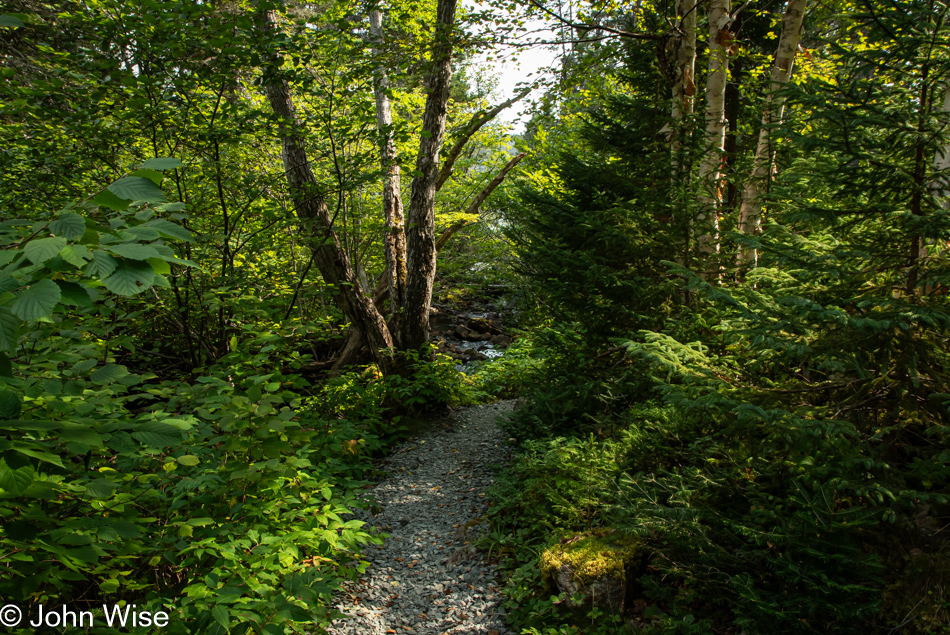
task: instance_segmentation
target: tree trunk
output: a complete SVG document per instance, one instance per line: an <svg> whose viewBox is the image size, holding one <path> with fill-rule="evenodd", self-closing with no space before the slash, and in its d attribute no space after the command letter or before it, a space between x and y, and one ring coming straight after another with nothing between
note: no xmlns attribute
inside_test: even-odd
<svg viewBox="0 0 950 635"><path fill-rule="evenodd" d="M673 177L677 182L685 175L685 161L683 155L683 140L686 135L684 118L694 113L695 95L696 91L695 80L697 13L694 0L677 0L676 7L680 36L670 38L666 44L672 64L672 86L671 129L670 140L673 171Z"/></svg>
<svg viewBox="0 0 950 635"><path fill-rule="evenodd" d="M708 257L717 253L719 248L718 217L722 204L722 166L727 122L725 116L725 92L728 75L728 55L733 36L727 27L731 21L730 0L709 0L708 70L705 92L705 140L706 148L699 170L700 185L703 189L700 197L701 211L697 214L694 228L698 250L707 262L713 259ZM718 272L718 263L714 266Z"/></svg>
<svg viewBox="0 0 950 635"><path fill-rule="evenodd" d="M807 0L789 0L783 17L782 28L774 63L771 72L771 85L763 113L757 146L750 178L744 189L738 226L739 232L750 235L756 233L760 224L761 208L761 198L772 171L773 161L769 134L772 126L782 120L785 100L778 92L791 76L804 16L806 12ZM739 247L739 262L746 261L754 263L757 255L754 249Z"/></svg>
<svg viewBox="0 0 950 635"><path fill-rule="evenodd" d="M272 66L265 71L264 90L279 123L282 148L281 156L289 189L301 226L308 232L314 260L326 283L335 287L337 303L372 352L375 360L384 374L390 372L394 368L393 342L384 320L369 298L362 293L360 282L334 230L328 207L309 163L300 129L300 123L296 117L288 82L281 75L275 56L271 56ZM259 22L266 33L275 29L273 12L264 11Z"/></svg>
<svg viewBox="0 0 950 635"><path fill-rule="evenodd" d="M383 194L383 206L385 225L385 251L391 315L398 316L402 313L407 277L405 224L401 192L401 178L394 139L392 117L388 95L389 79L384 67L380 65L375 69L374 88L381 167L384 173ZM379 53L383 43L382 18L380 11L374 9L369 15L371 35L375 54ZM396 330L391 334L398 339L400 331Z"/></svg>
<svg viewBox="0 0 950 635"><path fill-rule="evenodd" d="M411 187L412 191L407 221L407 256L408 274L402 320L392 323L401 330L400 346L407 350L417 350L427 342L429 334L429 314L432 290L436 269L434 210L436 186L439 174L439 157L445 130L451 75L451 62L453 45L451 40L457 0L439 0L434 42L431 59L432 69L428 84L428 95L423 119L422 136Z"/></svg>

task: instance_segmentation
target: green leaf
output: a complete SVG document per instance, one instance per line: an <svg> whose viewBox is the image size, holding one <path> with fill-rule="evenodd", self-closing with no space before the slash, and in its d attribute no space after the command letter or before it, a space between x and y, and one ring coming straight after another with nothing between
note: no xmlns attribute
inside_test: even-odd
<svg viewBox="0 0 950 635"><path fill-rule="evenodd" d="M37 451L17 445L17 446L13 448L15 451L22 454L36 459L45 462L55 465L61 468L65 467L60 456L50 453Z"/></svg>
<svg viewBox="0 0 950 635"><path fill-rule="evenodd" d="M20 293L10 308L14 315L24 321L36 320L50 316L54 307L61 300L61 292L59 286L50 279L41 279Z"/></svg>
<svg viewBox="0 0 950 635"><path fill-rule="evenodd" d="M60 302L67 305L85 308L94 308L94 304L88 290L84 287L76 283L68 281L56 280L55 283L59 286L61 293L61 298Z"/></svg>
<svg viewBox="0 0 950 635"><path fill-rule="evenodd" d="M158 422L146 422L137 426L132 434L134 438L151 447L156 448L161 448L178 445L181 441L181 431L176 427Z"/></svg>
<svg viewBox="0 0 950 635"><path fill-rule="evenodd" d="M61 237L51 237L30 241L24 248L27 257L33 263L39 265L49 260L58 255L63 248L67 245L66 239Z"/></svg>
<svg viewBox="0 0 950 635"><path fill-rule="evenodd" d="M143 168L132 172L130 176L140 177L148 179L160 187L163 177L162 173L153 169Z"/></svg>
<svg viewBox="0 0 950 635"><path fill-rule="evenodd" d="M102 279L106 278L113 273L118 266L118 260L104 251L97 250L92 252L92 262L90 266L90 272Z"/></svg>
<svg viewBox="0 0 950 635"><path fill-rule="evenodd" d="M119 295L132 296L148 288L153 283L154 272L151 266L146 262L130 260L122 260L113 274L103 280L107 289Z"/></svg>
<svg viewBox="0 0 950 635"><path fill-rule="evenodd" d="M86 446L99 448L104 446L102 437L95 431L87 427L80 425L70 425L63 428L58 435L61 442L82 444Z"/></svg>
<svg viewBox="0 0 950 635"><path fill-rule="evenodd" d="M115 483L106 479L96 479L88 483L85 488L86 494L93 498L102 499L107 499L111 497L116 489L118 489L118 485Z"/></svg>
<svg viewBox="0 0 950 635"><path fill-rule="evenodd" d="M17 496L23 495L34 479L34 474L32 468L27 466L14 470L7 466L5 462L0 461L0 489Z"/></svg>
<svg viewBox="0 0 950 635"><path fill-rule="evenodd" d="M130 176L121 179L109 185L107 189L120 198L134 201L163 202L165 198L164 194L159 186L147 178Z"/></svg>
<svg viewBox="0 0 950 635"><path fill-rule="evenodd" d="M230 621L228 608L221 605L217 605L212 608L212 614L214 618L223 628L228 629Z"/></svg>
<svg viewBox="0 0 950 635"><path fill-rule="evenodd" d="M178 158L154 158L148 160L142 164L141 168L149 168L155 170L165 170L174 169L179 167L183 164Z"/></svg>
<svg viewBox="0 0 950 635"><path fill-rule="evenodd" d="M7 420L15 419L21 414L22 402L19 396L11 391L4 390L0 392L0 418Z"/></svg>
<svg viewBox="0 0 950 635"><path fill-rule="evenodd" d="M90 380L97 384L103 385L114 382L130 374L125 366L114 364L108 364L94 371L90 376Z"/></svg>
<svg viewBox="0 0 950 635"><path fill-rule="evenodd" d="M109 190L104 190L91 199L98 205L116 211L125 211L129 206L130 202L119 197Z"/></svg>
<svg viewBox="0 0 950 635"><path fill-rule="evenodd" d="M60 252L60 256L67 262L77 267L84 267L92 258L92 253L87 247L77 244L72 245L68 245Z"/></svg>
<svg viewBox="0 0 950 635"><path fill-rule="evenodd" d="M0 27L10 27L15 28L24 26L24 23L19 19L13 16L9 15L0 15Z"/></svg>
<svg viewBox="0 0 950 635"><path fill-rule="evenodd" d="M120 256L134 260L145 260L149 258L155 258L159 257L158 251L152 247L148 245L133 243L123 243L125 244L111 245L107 247L111 252Z"/></svg>
<svg viewBox="0 0 950 635"><path fill-rule="evenodd" d="M49 226L50 231L55 235L71 240L76 239L81 237L85 231L85 219L81 216L77 214L69 212L60 214L57 219L51 222Z"/></svg>
<svg viewBox="0 0 950 635"><path fill-rule="evenodd" d="M21 321L13 315L9 308L5 307L0 307L0 350L10 351L14 351L17 343L17 331Z"/></svg>
<svg viewBox="0 0 950 635"><path fill-rule="evenodd" d="M176 459L179 464L186 466L194 466L199 465L200 461L199 457L192 455L184 455Z"/></svg>
<svg viewBox="0 0 950 635"><path fill-rule="evenodd" d="M73 365L72 369L76 374L81 374L89 370L97 365L97 360L91 358L80 361Z"/></svg>
<svg viewBox="0 0 950 635"><path fill-rule="evenodd" d="M154 219L142 224L143 227L149 227L154 229L167 238L177 239L193 243L194 239L190 231L179 225L165 219Z"/></svg>

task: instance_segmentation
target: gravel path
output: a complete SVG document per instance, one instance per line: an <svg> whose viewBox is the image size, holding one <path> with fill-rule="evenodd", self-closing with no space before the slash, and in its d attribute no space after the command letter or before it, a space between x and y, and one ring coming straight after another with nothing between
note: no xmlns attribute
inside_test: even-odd
<svg viewBox="0 0 950 635"><path fill-rule="evenodd" d="M440 425L401 446L380 467L390 475L371 491L383 511L375 516L363 515L363 520L392 536L383 547L371 547L365 555L372 565L358 582L346 584L335 607L350 618L335 621L328 631L332 635L375 635L415 633L422 635L482 633L486 635L514 635L505 625L500 586L494 569L472 547L473 541L486 527L484 490L492 483L492 467L507 463L508 451L494 420L512 410L513 400L464 409Z"/></svg>

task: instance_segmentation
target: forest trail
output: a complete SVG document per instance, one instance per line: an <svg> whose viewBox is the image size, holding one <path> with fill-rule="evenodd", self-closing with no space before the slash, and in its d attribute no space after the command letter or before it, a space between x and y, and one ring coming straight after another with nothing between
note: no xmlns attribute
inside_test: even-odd
<svg viewBox="0 0 950 635"><path fill-rule="evenodd" d="M475 537L487 526L485 489L493 482L492 467L505 464L510 456L504 436L494 422L513 409L514 400L462 409L409 442L399 445L380 467L390 474L371 491L383 511L374 516L364 513L359 517L391 536L382 547L371 547L365 555L372 565L357 583L347 583L337 599L336 608L350 617L335 621L328 631L331 635L376 635L415 633L422 635L477 633L488 635L513 635L505 625L500 586L495 570L473 547Z"/></svg>

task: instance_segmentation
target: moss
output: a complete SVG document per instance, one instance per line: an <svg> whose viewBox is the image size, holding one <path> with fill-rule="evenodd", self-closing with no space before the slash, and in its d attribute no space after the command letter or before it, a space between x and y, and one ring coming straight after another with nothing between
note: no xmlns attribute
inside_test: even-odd
<svg viewBox="0 0 950 635"><path fill-rule="evenodd" d="M599 578L606 577L622 578L626 568L640 552L641 544L635 537L616 532L607 534L580 534L551 547L542 554L540 561L540 568L545 575L554 575L563 565L569 565L575 580L580 584L585 585Z"/></svg>

